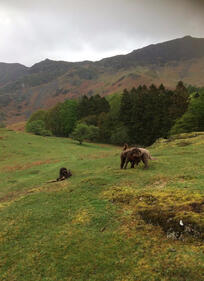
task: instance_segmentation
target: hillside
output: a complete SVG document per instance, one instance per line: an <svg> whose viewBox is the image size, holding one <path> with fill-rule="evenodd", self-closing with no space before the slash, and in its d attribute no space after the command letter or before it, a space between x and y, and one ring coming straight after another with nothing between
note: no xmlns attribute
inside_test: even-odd
<svg viewBox="0 0 204 281"><path fill-rule="evenodd" d="M27 73L28 69L28 68L20 64L16 63L4 63L0 62L0 87L2 87L6 85L7 83L11 83L14 79L14 81L19 79L25 75Z"/></svg>
<svg viewBox="0 0 204 281"><path fill-rule="evenodd" d="M203 174L204 162L204 132L180 135L168 140L159 140L152 146L148 148L156 160L150 162L149 170L144 170L142 163L134 169L119 170L121 147L89 143L80 146L70 139L53 137L47 138L0 128L0 211L1 215L0 228L0 280L8 281L12 280L25 281L47 280L52 281L78 280L101 281L131 280L199 281L203 280L204 270L203 266L204 254L203 238L204 228L204 178ZM46 183L56 178L60 167L67 167L73 172L73 176L66 181L54 183Z"/></svg>
<svg viewBox="0 0 204 281"><path fill-rule="evenodd" d="M101 61L93 62L87 61L75 63L60 61L52 61L48 59L38 63L29 68L18 65L13 68L13 73L10 69L12 65L9 65L9 71L7 75L2 75L0 81L0 119L12 123L24 120L34 111L40 108L48 108L54 105L58 102L63 101L67 98L77 98L84 94L91 95L95 94L106 95L118 92L122 92L124 88L129 88L143 84L149 85L153 83L157 85L162 83L167 87L174 88L178 81L181 80L187 84L191 84L197 86L204 86L203 82L204 70L204 39L187 36L186 37L148 46L125 55L121 55L103 59ZM5 70L8 65L3 63L0 67L0 73L7 73Z"/></svg>

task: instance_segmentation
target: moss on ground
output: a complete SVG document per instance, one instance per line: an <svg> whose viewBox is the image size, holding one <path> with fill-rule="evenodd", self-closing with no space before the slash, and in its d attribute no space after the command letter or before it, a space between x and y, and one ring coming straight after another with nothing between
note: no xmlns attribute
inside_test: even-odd
<svg viewBox="0 0 204 281"><path fill-rule="evenodd" d="M103 193L104 198L107 198L111 203L128 204L135 216L139 215L146 223L158 226L160 226L167 235L167 237L175 239L183 239L187 236L192 236L196 239L204 240L204 196L196 193L190 193L186 191L176 190L172 191L167 189L163 190L139 191L129 187L113 187Z"/></svg>

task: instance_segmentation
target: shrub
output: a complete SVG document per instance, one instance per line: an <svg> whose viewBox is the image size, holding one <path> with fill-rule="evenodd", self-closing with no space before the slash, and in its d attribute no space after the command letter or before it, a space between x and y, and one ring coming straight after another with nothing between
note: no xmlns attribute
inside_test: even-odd
<svg viewBox="0 0 204 281"><path fill-rule="evenodd" d="M52 132L51 131L46 129L42 129L41 134L39 135L46 136L52 136Z"/></svg>
<svg viewBox="0 0 204 281"><path fill-rule="evenodd" d="M30 116L30 117L28 121L29 123L37 120L41 120L45 122L47 113L45 110L39 110L35 112Z"/></svg>
<svg viewBox="0 0 204 281"><path fill-rule="evenodd" d="M26 125L26 131L32 133L36 134L37 135L48 136L52 135L50 131L45 129L45 122L41 120L34 120L36 121L28 122Z"/></svg>
<svg viewBox="0 0 204 281"><path fill-rule="evenodd" d="M99 137L99 128L95 126L91 125L92 126L88 126L88 132L87 139L91 141L98 141Z"/></svg>
<svg viewBox="0 0 204 281"><path fill-rule="evenodd" d="M77 125L72 133L71 138L73 138L75 140L79 141L79 144L82 144L83 140L88 138L89 130L89 126L85 124L81 123L77 124Z"/></svg>

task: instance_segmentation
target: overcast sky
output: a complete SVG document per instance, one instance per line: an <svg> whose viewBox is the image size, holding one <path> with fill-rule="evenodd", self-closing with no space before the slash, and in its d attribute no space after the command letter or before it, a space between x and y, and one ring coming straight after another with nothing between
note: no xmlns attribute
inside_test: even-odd
<svg viewBox="0 0 204 281"><path fill-rule="evenodd" d="M189 35L196 37L204 37L204 0L0 0L0 62L18 62L28 66L47 58L55 60L75 61L90 60L98 60L102 58L120 54L124 54L153 43L156 43Z"/></svg>

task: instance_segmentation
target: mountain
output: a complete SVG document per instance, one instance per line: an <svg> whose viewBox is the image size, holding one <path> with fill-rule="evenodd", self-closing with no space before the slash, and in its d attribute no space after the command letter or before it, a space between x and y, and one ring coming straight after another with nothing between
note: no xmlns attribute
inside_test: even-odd
<svg viewBox="0 0 204 281"><path fill-rule="evenodd" d="M163 43L155 44L150 45L141 49L135 50L129 54L125 55L117 56L110 58L103 59L100 63L107 66L109 65L116 68L121 68L134 67L138 65L163 65L171 61L180 61L192 59L196 59L200 58L204 56L204 39L200 38L194 38L190 36L186 36L186 37L169 41Z"/></svg>
<svg viewBox="0 0 204 281"><path fill-rule="evenodd" d="M134 51L126 55L120 55L100 60L95 62L87 61L79 62L75 63L62 61L54 61L47 59L34 65L29 68L19 64L10 64L0 63L0 120L4 119L9 123L24 120L29 117L32 112L40 108L48 108L67 98L76 98L84 94L91 95L95 94L106 95L117 92L121 92L125 88L129 88L143 84L149 85L153 83L157 85L163 83L166 87L173 88L180 79L185 83L197 86L204 86L204 38L194 38L190 36L185 37L149 46Z"/></svg>
<svg viewBox="0 0 204 281"><path fill-rule="evenodd" d="M1 87L14 80L16 80L22 77L27 73L28 69L28 68L23 65L16 63L4 63L0 62L0 87Z"/></svg>

